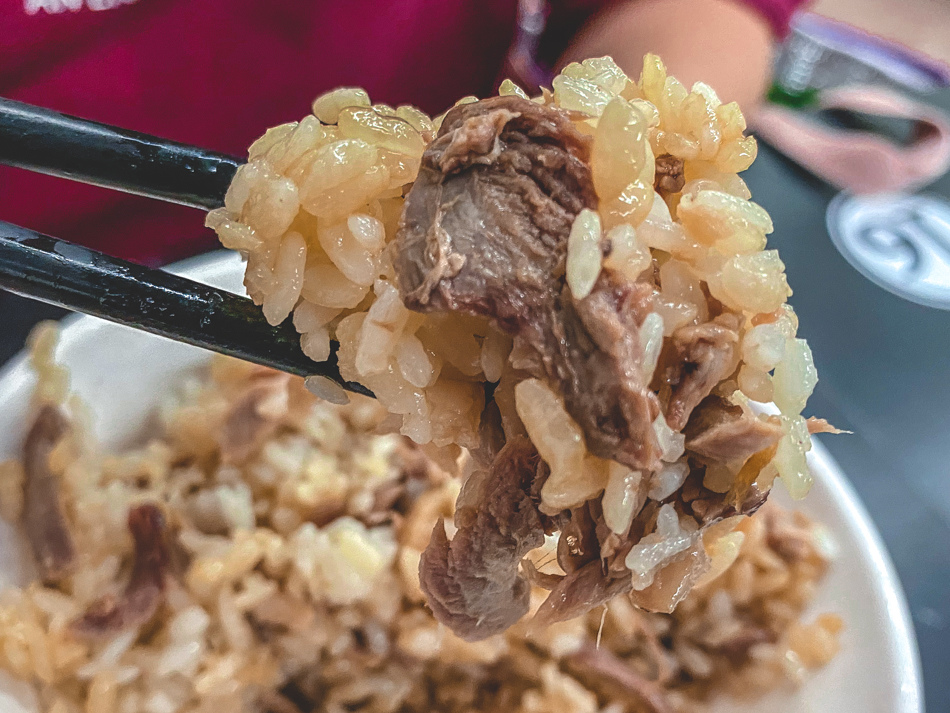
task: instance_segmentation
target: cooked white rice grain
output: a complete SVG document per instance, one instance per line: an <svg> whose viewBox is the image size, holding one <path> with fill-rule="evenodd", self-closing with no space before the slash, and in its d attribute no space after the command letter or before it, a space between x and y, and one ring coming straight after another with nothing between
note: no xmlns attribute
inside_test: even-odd
<svg viewBox="0 0 950 713"><path fill-rule="evenodd" d="M652 267L653 261L650 251L645 244L640 241L634 228L628 224L621 224L608 231L605 237L605 242L609 247L609 251L603 261L605 266L617 271L629 279L635 282L645 270Z"/></svg>
<svg viewBox="0 0 950 713"><path fill-rule="evenodd" d="M775 367L773 381L775 403L785 415L797 415L802 412L818 381L818 377L811 350L806 341L796 338L788 340L782 359Z"/></svg>
<svg viewBox="0 0 950 713"><path fill-rule="evenodd" d="M262 306L264 314L270 324L275 325L281 323L290 315L300 296L303 284L307 253L307 246L302 234L290 232L283 237L276 259L273 272L273 279L279 287L265 298Z"/></svg>
<svg viewBox="0 0 950 713"><path fill-rule="evenodd" d="M627 531L635 515L643 505L644 499L641 492L641 484L644 476L641 472L629 470L613 462L610 466L609 476L602 500L605 522L615 534L621 534Z"/></svg>
<svg viewBox="0 0 950 713"><path fill-rule="evenodd" d="M567 283L575 299L582 300L589 295L601 271L602 254L601 243L602 234L599 216L592 210L582 209L572 225L568 241L566 276Z"/></svg>
<svg viewBox="0 0 950 713"><path fill-rule="evenodd" d="M362 88L342 87L326 93L315 99L312 105L313 114L324 124L336 124L342 110L349 107L369 107L371 103L368 94Z"/></svg>

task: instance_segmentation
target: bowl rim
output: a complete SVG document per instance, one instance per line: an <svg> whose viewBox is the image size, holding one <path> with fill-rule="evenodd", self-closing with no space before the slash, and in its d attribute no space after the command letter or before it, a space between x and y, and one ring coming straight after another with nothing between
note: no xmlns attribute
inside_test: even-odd
<svg viewBox="0 0 950 713"><path fill-rule="evenodd" d="M907 599L895 566L881 535L854 487L828 449L820 442L814 440L810 458L820 465L823 480L838 496L838 505L848 519L847 526L866 543L866 555L879 586L888 620L891 626L886 629L889 641L894 650L894 658L898 668L895 673L901 682L898 701L900 707L899 712L924 713L924 684L918 644Z"/></svg>
<svg viewBox="0 0 950 713"><path fill-rule="evenodd" d="M837 506L844 515L845 522L837 525L851 531L865 543L865 560L877 585L887 616L886 638L897 668L895 672L900 684L896 701L899 706L895 713L925 713L922 668L916 636L907 600L894 564L879 532L856 490L829 451L821 442L814 440L810 457L821 472L821 482L838 495ZM170 272L226 289L233 289L234 267L239 264L239 256L230 250L216 250L177 262L164 268ZM32 385L28 355L24 348L0 367L0 409L4 408L13 394ZM65 316L60 322L62 332L70 340L79 339L102 324L101 319L79 314Z"/></svg>

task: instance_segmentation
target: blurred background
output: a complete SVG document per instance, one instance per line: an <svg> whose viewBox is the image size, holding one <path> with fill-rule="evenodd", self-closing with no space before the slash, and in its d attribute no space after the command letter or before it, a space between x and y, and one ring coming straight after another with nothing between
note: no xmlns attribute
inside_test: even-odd
<svg viewBox="0 0 950 713"><path fill-rule="evenodd" d="M935 59L950 63L950 4L941 0L818 0L809 6L809 10L817 14L842 21L915 49Z"/></svg>
<svg viewBox="0 0 950 713"><path fill-rule="evenodd" d="M924 306L894 293L922 279L893 253L901 248L906 216L898 214L912 202L911 196L924 197L927 228L908 240L924 263L945 264L950 231L944 212L950 197L950 177L937 174L934 181L895 199L896 210L871 218L882 235L881 261L891 278L887 289L868 278L870 262L852 254L847 259L831 240L831 232L849 234L848 218L859 217L864 203L847 215L827 207L836 199L840 207L847 197L783 154L760 141L760 156L745 177L756 200L770 211L777 229L770 242L780 250L796 293L791 300L801 319L801 333L813 347L821 380L809 407L856 433L852 436L823 439L859 492L881 532L895 562L911 607L923 663L927 711L950 711L950 563L950 321L947 273L933 279L936 306ZM902 44L932 59L950 62L950 3L935 0L818 0L808 9ZM938 108L943 113L950 111L950 89L941 86L922 93L903 86L901 93Z"/></svg>
<svg viewBox="0 0 950 713"><path fill-rule="evenodd" d="M801 319L800 335L810 341L821 378L809 409L854 434L824 440L865 501L893 557L909 601L922 655L928 711L950 711L950 524L950 188L947 117L950 113L950 76L943 62L950 62L950 3L946 0L818 0L809 6L810 15L799 17L776 58L776 73L768 104L756 129L761 139L759 158L745 176L755 199L771 213L776 229L769 243L780 250L795 294L791 301ZM60 318L63 312L0 292L0 364L21 349L30 327L42 318ZM839 88L857 83L866 89L890 92L874 112L857 104L826 107L821 102ZM888 197L863 199L841 189L877 179ZM862 169L843 176L829 156L851 156ZM803 135L827 141L828 153L807 152ZM214 242L210 232L176 257L210 248ZM140 217L163 229L150 210L168 212L168 206L143 208ZM7 40L0 24L0 57ZM161 133L157 127L132 127Z"/></svg>

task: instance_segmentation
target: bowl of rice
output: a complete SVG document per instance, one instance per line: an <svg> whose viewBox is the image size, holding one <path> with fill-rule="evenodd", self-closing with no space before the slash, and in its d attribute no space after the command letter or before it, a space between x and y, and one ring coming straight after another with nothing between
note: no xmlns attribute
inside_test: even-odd
<svg viewBox="0 0 950 713"><path fill-rule="evenodd" d="M737 175L756 154L739 111L701 83L687 91L649 56L639 81L630 80L607 58L569 66L539 98L507 82L494 100L464 99L442 118L372 103L362 90L345 88L316 99L311 116L266 132L208 223L235 253L209 255L180 266L184 275L252 297L273 324L292 317L306 355L320 362L336 351L344 378L366 385L378 398L349 397L330 381L302 380L84 317L36 330L25 353L0 374L0 707L5 711L126 713L475 711L681 713L689 711L922 711L919 664L903 595L879 538L845 477L811 433L835 431L825 422L801 415L817 378L793 311L781 261L764 244L772 223Z"/></svg>
<svg viewBox="0 0 950 713"><path fill-rule="evenodd" d="M260 471L251 480L233 473L202 473L177 464L183 443L212 438L208 429L247 384L247 366L213 360L206 352L86 317L67 319L52 356L67 369L73 404L81 404L90 461L71 474L70 514L89 529L90 543L82 542L86 582L74 581L69 596L36 584L37 570L19 528L15 478L4 465L0 551L3 593L0 603L0 711L109 711L309 710L278 707L294 677L303 671L322 694L316 710L411 711L424 704L446 710L489 710L498 704L514 710L604 711L612 704L598 686L568 672L570 656L600 644L649 680L659 662L666 666L668 710L923 712L916 645L900 584L873 525L843 474L819 442L808 456L816 484L797 514L773 513L747 533L744 573L678 615L641 615L621 600L577 622L566 622L543 634L514 633L472 645L454 637L428 614L409 574L436 516L450 512L459 485L435 476L403 520L367 527L368 492L392 480L384 464L401 445L372 435L380 414L364 403L365 414L313 400L298 426L274 437L248 469ZM183 529L177 537L193 549L191 570L215 573L176 584L152 628L77 647L67 634L70 622L103 593L122 591L133 546L124 522L131 505L150 500L160 501L168 519L184 517L217 535ZM0 453L7 463L20 459L38 379L26 353L12 361L0 376ZM278 474L292 501L330 502L334 493L347 495L350 512L318 528L287 519L280 530L255 526L265 506L280 521L273 499L258 499L257 488ZM759 643L756 663L734 669L721 644L741 632L755 606L768 606L782 620L782 645ZM239 293L243 264L232 254L214 254L185 263L178 272ZM777 526L809 555L795 574L761 540ZM268 547L294 560L294 586L267 567ZM829 615L839 617L844 627L831 650L815 644ZM634 710L629 695L617 695L610 710ZM191 502L175 499L192 489ZM423 512L421 528L411 521Z"/></svg>

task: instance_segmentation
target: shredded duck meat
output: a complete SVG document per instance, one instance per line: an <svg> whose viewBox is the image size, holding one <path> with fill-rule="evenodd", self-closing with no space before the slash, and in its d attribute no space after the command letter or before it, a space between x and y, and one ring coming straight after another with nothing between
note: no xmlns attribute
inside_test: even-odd
<svg viewBox="0 0 950 713"><path fill-rule="evenodd" d="M61 504L58 477L50 470L49 459L50 455L56 445L68 431L69 423L60 409L52 405L45 405L39 411L26 437L23 449L23 459L25 476L24 491L24 503L22 519L28 540L44 581L55 582L67 575L74 565L76 558L75 546Z"/></svg>
<svg viewBox="0 0 950 713"><path fill-rule="evenodd" d="M663 377L664 382L670 386L672 391L665 413L667 423L675 431L682 430L686 425L692 412L720 381L731 374L738 363L739 317L731 314L723 314L706 323L682 327L674 332L671 338L671 350L664 360L667 365Z"/></svg>
<svg viewBox="0 0 950 713"><path fill-rule="evenodd" d="M548 596L535 614L533 624L538 627L545 627L557 622L569 620L581 615L619 595L632 591L632 582L629 572L619 573L607 571L604 562L599 558L555 581L547 580L553 586Z"/></svg>
<svg viewBox="0 0 950 713"><path fill-rule="evenodd" d="M655 158L655 170L654 189L662 195L667 195L680 192L685 184L684 160L668 154L663 154Z"/></svg>
<svg viewBox="0 0 950 713"><path fill-rule="evenodd" d="M170 566L170 554L166 539L164 515L155 504L143 504L131 509L128 516L128 527L134 541L133 564L129 582L121 595L106 595L93 603L82 617L72 623L71 627L74 633L87 638L102 638L112 636L122 631L140 626L151 619L163 602L166 584L166 575Z"/></svg>
<svg viewBox="0 0 950 713"><path fill-rule="evenodd" d="M568 656L565 662L568 670L588 685L612 698L631 701L637 706L636 710L645 713L673 713L673 709L664 690L658 682L647 679L639 673L628 663L607 649L589 644Z"/></svg>
<svg viewBox="0 0 950 713"><path fill-rule="evenodd" d="M809 434L820 434L824 433L831 434L838 434L851 433L849 432L838 428L829 423L825 418L809 417L806 421Z"/></svg>
<svg viewBox="0 0 950 713"><path fill-rule="evenodd" d="M233 406L227 415L219 436L219 444L222 460L227 463L239 464L243 463L259 450L262 444L271 437L279 426L281 416L287 411L290 375L268 370L262 371L252 378L243 395Z"/></svg>
<svg viewBox="0 0 950 713"><path fill-rule="evenodd" d="M462 506L456 511L455 524L458 529L451 542L446 535L444 521L440 519L433 530L430 542L420 561L420 583L435 617L463 639L475 641L502 632L528 613L530 584L519 572L519 565L527 553L544 543L544 531L537 493L546 470L536 450L528 440L521 438L510 441L499 454L486 477L478 483L479 492L472 495L473 507Z"/></svg>
<svg viewBox="0 0 950 713"><path fill-rule="evenodd" d="M590 138L579 133L564 112L508 95L456 107L447 114L437 138L424 153L419 175L408 195L395 244L394 265L401 294L408 308L422 312L455 312L490 317L498 327L513 335L522 349L534 354L534 374L551 382L564 397L567 409L584 431L588 449L600 457L614 459L633 468L650 468L656 463L657 447L651 424L660 406L641 377L638 328L651 307L652 289L619 281L606 270L587 299L574 300L564 282L567 241L574 219L583 208L597 207L589 165Z"/></svg>
<svg viewBox="0 0 950 713"><path fill-rule="evenodd" d="M682 326L664 339L652 384L644 374L640 329L656 305L654 281L633 281L603 265L588 296L576 300L566 284L567 241L579 211L598 207L590 166L591 137L579 133L565 112L509 95L458 106L447 112L437 137L424 152L418 177L407 195L392 254L399 292L407 308L423 313L457 313L485 317L513 337L520 373L543 380L561 396L568 413L581 429L587 453L645 474L644 484L663 467L656 420L662 412L669 427L685 436L686 462L693 471L688 486L663 501L674 506L678 517L692 517L701 528L735 514L752 514L768 497L753 481L782 436L781 426L711 393L738 368L742 320L706 294L710 316L706 322ZM466 483L458 502L456 535L450 540L440 522L419 564L422 588L436 617L464 639L477 640L506 629L528 611L529 581L551 589L535 620L541 625L574 617L634 587L625 559L635 545L656 528L659 503L641 504L627 532L610 532L598 500L557 514L541 512L537 490L546 473L535 449L521 434L524 426L504 422L502 404L487 403L480 430L481 446L472 453L480 472ZM641 606L657 611L679 568L694 578L709 561L695 540L662 582L635 593ZM540 543L545 531L560 531L558 559L564 575L545 575L520 560ZM685 181L683 161L668 154L656 157L655 187L663 196L681 191ZM734 492L718 493L702 486L702 470L716 464L747 465ZM675 605L688 589L669 598Z"/></svg>
<svg viewBox="0 0 950 713"><path fill-rule="evenodd" d="M724 462L744 462L754 454L774 446L783 434L781 426L773 421L761 419L718 396L709 396L701 402L693 412L683 432L686 438L686 449L705 460Z"/></svg>

